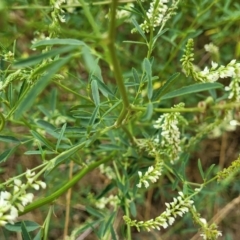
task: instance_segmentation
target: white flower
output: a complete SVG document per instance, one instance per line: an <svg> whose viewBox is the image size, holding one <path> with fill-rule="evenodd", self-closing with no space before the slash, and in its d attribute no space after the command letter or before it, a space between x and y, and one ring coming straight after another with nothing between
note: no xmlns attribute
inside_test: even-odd
<svg viewBox="0 0 240 240"><path fill-rule="evenodd" d="M20 196L19 199L22 203L23 206L25 206L29 203L31 203L34 197L35 196L31 193L27 193L27 194Z"/></svg>
<svg viewBox="0 0 240 240"><path fill-rule="evenodd" d="M19 187L20 186L22 185L22 181L18 179L14 179L14 182L15 186Z"/></svg>

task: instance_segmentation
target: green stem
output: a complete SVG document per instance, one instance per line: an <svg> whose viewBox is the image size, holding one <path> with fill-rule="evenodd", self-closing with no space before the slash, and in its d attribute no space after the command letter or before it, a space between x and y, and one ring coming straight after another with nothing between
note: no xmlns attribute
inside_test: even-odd
<svg viewBox="0 0 240 240"><path fill-rule="evenodd" d="M125 88L121 70L119 62L117 56L115 47L116 27L116 12L118 0L113 0L112 2L111 11L110 22L108 38L108 47L111 60L112 64L111 68L112 67L116 81L121 97L122 97L123 105L121 113L120 113L115 125L118 126L120 125L125 117L127 112L128 112L130 106L126 90Z"/></svg>
<svg viewBox="0 0 240 240"><path fill-rule="evenodd" d="M204 108L194 107L192 108L154 108L154 111L157 112L167 113L172 112L204 112L205 109ZM146 111L146 107L132 106L131 105L131 109L137 111Z"/></svg>
<svg viewBox="0 0 240 240"><path fill-rule="evenodd" d="M36 5L32 5L28 4L30 5L16 6L11 6L7 9L16 10L33 9L52 9L52 6L46 6ZM82 4L70 4L64 5L64 4L60 6L63 8L73 8L82 7ZM107 0L103 1L100 1L92 3L91 4L92 5L107 5L111 4L111 0ZM135 2L135 0L119 0L119 3L128 3ZM85 4L86 6L91 5L87 3L86 3Z"/></svg>
<svg viewBox="0 0 240 240"><path fill-rule="evenodd" d="M111 155L99 161L93 163L83 169L70 180L69 180L58 190L49 196L42 199L37 200L31 204L25 207L24 211L19 213L20 216L25 214L31 211L44 205L49 204L53 202L59 197L62 195L69 189L74 185L88 173L95 169L96 168L100 165L107 162L111 160L112 156L116 153L114 151Z"/></svg>
<svg viewBox="0 0 240 240"><path fill-rule="evenodd" d="M95 21L90 11L89 12L89 8L88 4L86 4L84 0L79 0L79 2L80 2L83 9L85 15L88 20L88 21L93 29L96 35L100 36L101 34L99 30L98 26Z"/></svg>
<svg viewBox="0 0 240 240"><path fill-rule="evenodd" d="M93 103L94 105L94 103L90 98L86 97L85 96L80 94L69 88L64 85L63 85L57 80L55 80L54 83L58 85L58 86L71 93L79 97L80 98L81 98L88 101L89 102Z"/></svg>

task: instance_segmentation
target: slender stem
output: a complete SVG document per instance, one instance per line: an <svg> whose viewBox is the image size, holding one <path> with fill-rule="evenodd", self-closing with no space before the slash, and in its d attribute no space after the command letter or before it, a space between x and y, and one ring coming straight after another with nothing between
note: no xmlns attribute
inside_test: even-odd
<svg viewBox="0 0 240 240"><path fill-rule="evenodd" d="M88 21L93 29L96 35L101 35L100 31L99 30L98 26L95 21L90 11L89 10L88 4L86 4L84 0L79 0L79 1L81 4L85 15L88 20Z"/></svg>
<svg viewBox="0 0 240 240"><path fill-rule="evenodd" d="M120 113L115 126L119 126L122 122L125 117L126 114L129 109L129 102L122 75L122 73L118 59L116 52L115 46L116 28L116 12L118 0L112 0L111 12L108 39L108 47L111 60L112 64L111 67L113 70L116 81L121 97L122 97L123 105L121 113Z"/></svg>
<svg viewBox="0 0 240 240"><path fill-rule="evenodd" d="M204 112L205 109L204 108L194 107L192 108L154 108L154 111L157 112L167 113L172 112ZM139 110L142 111L146 111L146 107L132 106L131 105L132 110L139 111Z"/></svg>
<svg viewBox="0 0 240 240"><path fill-rule="evenodd" d="M94 103L90 98L86 97L85 96L80 94L76 92L72 89L69 88L64 85L63 85L57 80L55 80L54 83L58 85L58 86L71 93L79 97L80 98L81 98L88 101L89 102L93 103L94 105Z"/></svg>
<svg viewBox="0 0 240 240"><path fill-rule="evenodd" d="M22 6L11 6L7 9L15 10L34 9L52 9L52 6L48 6L34 5L24 5ZM93 5L107 5L111 4L111 0L108 0L104 1L100 1L92 3L90 4ZM80 4L73 4L61 5L62 8L67 8L82 7L82 6L81 2ZM119 0L119 3L129 3L134 2L137 0ZM90 5L89 3L85 3L85 5Z"/></svg>
<svg viewBox="0 0 240 240"><path fill-rule="evenodd" d="M200 107L194 107L190 108L154 108L154 111L157 112L167 113L172 112L202 112L206 111L206 108ZM223 110L238 107L240 106L240 103L238 102L229 102L231 103L219 104L211 106L208 106L208 109L219 110ZM131 105L131 109L134 111L146 111L146 107L135 106Z"/></svg>
<svg viewBox="0 0 240 240"><path fill-rule="evenodd" d="M64 228L63 238L64 240L67 239L68 233L69 224L70 214L70 208L72 192L72 188L68 189L68 190L66 194L66 208ZM69 179L72 179L73 169L74 165L73 161L71 161L69 167Z"/></svg>
<svg viewBox="0 0 240 240"><path fill-rule="evenodd" d="M116 153L114 151L111 155L99 161L93 163L81 170L78 174L74 175L72 179L67 181L61 188L49 196L42 199L37 200L31 204L25 207L24 211L19 213L19 215L23 215L31 211L44 205L49 204L53 202L67 191L88 173L92 171L94 169L98 167L98 166L111 160L112 156Z"/></svg>

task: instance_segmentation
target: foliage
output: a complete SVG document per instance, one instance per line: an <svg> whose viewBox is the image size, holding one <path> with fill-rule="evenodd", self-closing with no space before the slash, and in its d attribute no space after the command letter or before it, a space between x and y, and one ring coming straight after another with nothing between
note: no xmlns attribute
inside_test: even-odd
<svg viewBox="0 0 240 240"><path fill-rule="evenodd" d="M220 228L209 219L213 216L214 203L220 209L227 203L221 196L228 186L234 185L239 169L238 150L225 169L221 164L206 164L195 156L202 142L222 136L229 131L235 131L240 123L240 64L237 60L240 55L238 20L240 15L240 4L233 0L223 1L182 1L178 0L128 1L53 0L31 1L20 0L16 1L1 1L0 6L1 39L0 78L0 92L1 110L0 114L1 146L0 162L3 175L0 191L0 224L3 228L2 232L6 239L16 232L21 232L23 239L91 239L135 239L146 231L162 234L164 239L173 239L174 232L183 240L197 233L204 239L215 239L228 233L228 228ZM18 217L41 208L44 221L29 219L19 222ZM148 203L153 205L157 200L159 213L143 214ZM74 221L74 211L80 203L84 210L81 220ZM65 211L65 216L59 217L56 225L54 213ZM61 229L57 236L50 235L55 228ZM216 203L207 197L216 196ZM197 179L192 174L198 174L202 177ZM146 196L152 196L150 203ZM26 159L31 163L26 165Z"/></svg>

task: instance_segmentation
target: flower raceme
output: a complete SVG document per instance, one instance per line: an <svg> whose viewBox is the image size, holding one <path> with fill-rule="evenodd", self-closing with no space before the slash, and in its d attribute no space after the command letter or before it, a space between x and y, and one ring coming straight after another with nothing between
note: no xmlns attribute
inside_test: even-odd
<svg viewBox="0 0 240 240"><path fill-rule="evenodd" d="M131 226L135 226L139 232L141 228L142 229L149 231L152 229L156 229L160 230L161 227L166 228L174 223L176 218L178 216L182 217L184 214L188 212L190 207L192 207L194 201L184 196L183 192L178 192L179 196L178 197L173 199L173 201L169 203L165 203L166 207L167 207L165 211L159 216L154 219L151 219L147 221L141 221L137 222L137 220L131 220L128 216L124 216L125 223Z"/></svg>
<svg viewBox="0 0 240 240"><path fill-rule="evenodd" d="M7 223L14 224L14 219L15 221L18 216L18 211L23 211L25 206L33 201L34 195L33 193L27 193L26 190L32 187L36 190L38 190L41 188L45 189L46 187L46 183L42 181L37 181L35 174L35 172L31 172L31 170L27 170L25 175L27 180L27 184L23 184L21 180L20 179L16 179L12 180L12 185L11 183L10 188L12 188L12 191L1 191L0 194L0 226L3 226L7 224Z"/></svg>
<svg viewBox="0 0 240 240"><path fill-rule="evenodd" d="M175 0L171 1L167 0L154 0L150 3L150 7L146 13L146 17L144 21L140 26L143 31L147 33L150 32L150 29L155 30L156 27L160 27L162 29L166 23L171 17L171 16L175 14L175 11L179 2L179 0ZM168 3L171 2L170 6L169 7Z"/></svg>

